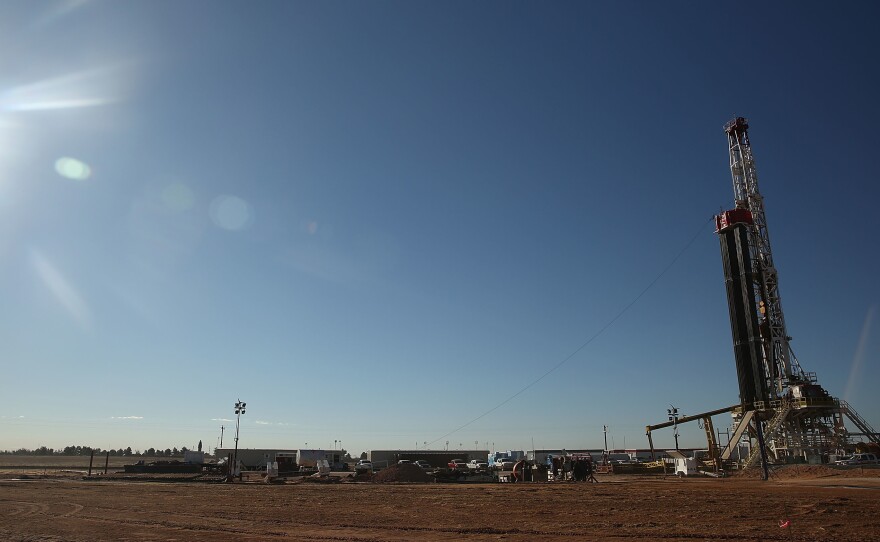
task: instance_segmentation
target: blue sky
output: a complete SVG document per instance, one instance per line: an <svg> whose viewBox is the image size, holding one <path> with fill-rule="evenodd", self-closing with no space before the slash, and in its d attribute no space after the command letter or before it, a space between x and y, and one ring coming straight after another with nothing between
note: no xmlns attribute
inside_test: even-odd
<svg viewBox="0 0 880 542"><path fill-rule="evenodd" d="M3 371L0 449L75 444L108 447L214 446L239 397L249 404L240 429L243 447L332 447L337 440L354 453L373 448L485 446L500 448L601 447L604 423L616 447L646 446L644 425L663 421L670 402L687 414L733 405L738 397L718 242L707 221L733 201L723 124L736 114L748 117L793 350L824 386L880 426L877 253L878 143L876 8L869 4L830 7L821 3L706 5L640 2L179 2L19 2L0 5L0 361ZM676 262L622 317L552 374L490 414L448 437L450 432L495 407L567 357L629 305L696 235ZM683 445L702 446L701 430L683 427ZM670 432L656 436L658 447L673 445Z"/></svg>

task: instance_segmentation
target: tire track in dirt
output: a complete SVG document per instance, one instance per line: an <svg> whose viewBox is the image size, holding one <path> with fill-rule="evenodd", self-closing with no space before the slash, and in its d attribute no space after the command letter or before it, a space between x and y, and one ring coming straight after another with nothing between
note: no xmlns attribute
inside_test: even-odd
<svg viewBox="0 0 880 542"><path fill-rule="evenodd" d="M489 488L417 486L376 487L372 486L332 487L216 486L70 483L52 486L0 484L0 542L30 542L54 540L95 540L94 533L102 533L103 540L177 540L189 542L224 540L255 542L284 540L374 542L496 542L500 539L512 542L603 540L625 542L697 542L704 539L725 542L782 542L786 540L880 540L879 503L866 491L800 487L797 496L787 487L739 483L687 484L624 484L612 491L590 492L564 487ZM784 515L793 519L795 530L779 529L776 520ZM44 514L37 503L50 502L49 512ZM497 503L505 503L503 518L497 514ZM18 500L39 497L36 502Z"/></svg>
<svg viewBox="0 0 880 542"><path fill-rule="evenodd" d="M28 517L48 513L49 506L45 504L39 503L16 501L7 501L8 503L13 505L13 511L5 515L13 516Z"/></svg>
<svg viewBox="0 0 880 542"><path fill-rule="evenodd" d="M210 525L193 525L190 521L194 519L205 520L205 516L200 514L176 512L177 520L168 519L157 521L79 514L85 507L72 503L59 503L75 507L70 511L55 517L69 517L77 514L75 519L114 525L122 524L145 527L160 527L176 531L207 534L213 533L255 537L290 538L292 532L297 532L297 538L304 540L344 540L356 542L375 542L380 539L397 540L409 533L435 534L459 536L463 539L490 536L529 540L539 537L552 537L562 539L588 540L596 534L593 530L572 530L566 531L533 529L482 527L445 527L386 525L368 525L352 523L286 521L257 518L249 518L247 526L235 527L216 524ZM601 537L605 539L704 540L724 540L734 542L759 542L767 540L787 540L788 536L729 534L711 532L701 533L671 532L613 532L622 526L610 525ZM345 534L320 534L307 532L316 530L335 530ZM35 503L19 503L34 506L40 506ZM43 504L41 509L44 514L47 507ZM225 521L236 521L232 518L224 518ZM371 532L376 534L372 536L363 536ZM394 532L399 535L386 538ZM282 531L277 530L278 526L286 529ZM107 512L115 509L105 508Z"/></svg>
<svg viewBox="0 0 880 542"><path fill-rule="evenodd" d="M5 504L11 505L12 510L5 514L7 516L30 517L40 515L48 516L52 518L70 517L78 513L85 508L80 504L62 502L56 503L24 502L26 501L7 501ZM65 512L53 511L53 507L59 506L72 508Z"/></svg>
<svg viewBox="0 0 880 542"><path fill-rule="evenodd" d="M61 502L60 505L64 505L73 507L72 510L65 513L56 515L56 517L70 517L77 514L83 510L84 506L79 504L73 503Z"/></svg>
<svg viewBox="0 0 880 542"><path fill-rule="evenodd" d="M30 509L26 504L22 503L12 502L4 503L4 511L7 512L3 515L10 516L15 516L20 514L25 511ZM6 511L6 506L10 507L8 511Z"/></svg>
<svg viewBox="0 0 880 542"><path fill-rule="evenodd" d="M290 538L290 533L279 531L257 531L244 528L237 528L212 525L194 525L164 520L141 520L129 518L91 516L87 514L78 514L73 518L78 521L86 521L100 523L114 526L125 525L156 528L157 527L178 531L188 531L200 533L211 533L256 536L262 537L266 536Z"/></svg>
<svg viewBox="0 0 880 542"><path fill-rule="evenodd" d="M508 537L513 536L521 536L528 540L535 537L575 538L581 540L588 540L596 536L595 531L566 531L538 530L511 528L503 529L488 527L458 528L452 527L381 526L369 526L350 524L310 524L300 524L304 527L334 529L370 530L396 532L408 532L439 533L457 535L488 535ZM669 539L720 540L750 542L759 542L767 540L789 540L788 535L772 535L764 534L751 536L747 535L728 534L713 532L700 533L622 532L606 532L601 536L604 538L637 539Z"/></svg>

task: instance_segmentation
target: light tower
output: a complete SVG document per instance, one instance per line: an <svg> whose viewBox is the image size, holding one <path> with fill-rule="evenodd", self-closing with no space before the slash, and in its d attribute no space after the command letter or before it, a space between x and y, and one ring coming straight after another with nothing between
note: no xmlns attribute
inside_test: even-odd
<svg viewBox="0 0 880 542"><path fill-rule="evenodd" d="M678 441L679 433L677 427L679 416L677 408L670 404L670 408L668 410L667 408L668 420L673 423L674 430L675 448L677 451L679 448L679 439ZM606 447L607 449L607 442Z"/></svg>
<svg viewBox="0 0 880 542"><path fill-rule="evenodd" d="M245 414L246 404L238 399L235 405L235 414L237 415L236 426L235 447L233 459L233 468L232 475L234 476L238 463L237 462L237 453L239 437L240 415Z"/></svg>

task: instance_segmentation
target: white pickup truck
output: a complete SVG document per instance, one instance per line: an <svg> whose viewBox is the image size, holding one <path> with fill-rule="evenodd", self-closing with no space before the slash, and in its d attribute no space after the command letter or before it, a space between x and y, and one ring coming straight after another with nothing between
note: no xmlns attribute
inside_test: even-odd
<svg viewBox="0 0 880 542"><path fill-rule="evenodd" d="M864 453L859 453L846 458L835 461L835 465L863 465L878 464L878 460L876 454Z"/></svg>
<svg viewBox="0 0 880 542"><path fill-rule="evenodd" d="M497 458L493 466L495 469L505 471L512 470L515 465L517 461L511 458L504 457L502 458Z"/></svg>
<svg viewBox="0 0 880 542"><path fill-rule="evenodd" d="M473 471L483 471L488 470L489 466L487 462L474 459L468 462L468 468Z"/></svg>

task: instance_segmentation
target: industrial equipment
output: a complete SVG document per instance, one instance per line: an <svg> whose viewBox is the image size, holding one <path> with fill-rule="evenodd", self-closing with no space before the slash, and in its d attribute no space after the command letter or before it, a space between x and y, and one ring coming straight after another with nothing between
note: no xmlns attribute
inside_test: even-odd
<svg viewBox="0 0 880 542"><path fill-rule="evenodd" d="M831 396L817 381L815 373L805 372L790 348L780 294L778 273L774 264L765 212L749 137L747 118L737 117L725 124L735 199L735 209L716 215L716 230L720 239L740 393L741 407L734 414L734 442L746 432L754 445L744 467L752 466L764 452L778 462L799 458L809 462L818 462L829 453L841 453L847 448L851 436L843 423L846 416L869 441L880 441L880 435L845 402ZM721 455L725 460L732 449L730 445Z"/></svg>
<svg viewBox="0 0 880 542"><path fill-rule="evenodd" d="M779 291L778 271L774 265L767 222L749 137L747 119L738 116L723 126L727 137L735 201L734 209L722 212L715 217L716 232L719 236L739 388L740 405L646 427L651 444L651 431L695 419L708 420L706 424L710 455L718 465L727 460L742 441L748 441L750 452L741 467L748 468L762 459L766 470L767 461L820 463L829 454L841 454L852 448L852 437L862 437L871 442L880 442L880 435L845 401L833 397L818 383L815 373L804 371L790 347ZM733 433L726 447L719 450L711 430L711 415L731 410L734 422ZM859 432L848 432L843 419L848 418Z"/></svg>

